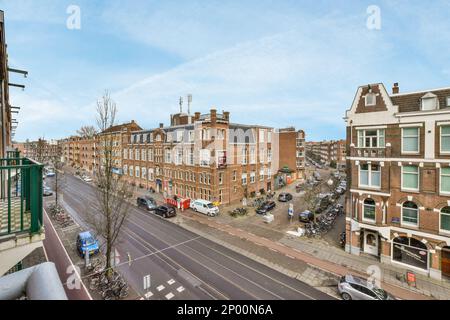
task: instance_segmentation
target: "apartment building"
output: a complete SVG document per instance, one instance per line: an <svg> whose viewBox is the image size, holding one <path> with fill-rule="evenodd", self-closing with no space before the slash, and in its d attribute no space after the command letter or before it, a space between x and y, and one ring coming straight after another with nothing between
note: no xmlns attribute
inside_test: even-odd
<svg viewBox="0 0 450 320"><path fill-rule="evenodd" d="M332 166L338 169L344 169L346 164L346 140L330 140L332 141L310 142L306 142L306 151L311 158L317 162L321 163L327 166Z"/></svg>
<svg viewBox="0 0 450 320"><path fill-rule="evenodd" d="M170 126L165 128L162 123L158 128L131 132L123 148L123 172L127 180L138 188L147 189L151 188L166 195L192 199L199 198L226 204L240 201L244 198L253 197L260 193L275 189L274 181L284 166L288 167L293 180L297 179L297 173L303 173L304 167L297 168L296 158L300 160L299 165L304 163L302 156L296 157L297 146L296 142L297 132L292 132L292 143L290 147L282 146L283 135L272 128L263 126L231 123L229 112L218 113L216 109L211 109L207 115L197 112L193 115L181 112L171 116ZM305 134L299 133L300 140ZM302 151L300 142L298 149Z"/></svg>
<svg viewBox="0 0 450 320"><path fill-rule="evenodd" d="M98 141L96 137L85 137L73 136L66 139L61 140L60 143L62 147L63 158L64 163L67 165L78 168L89 173L94 174L96 169L98 169Z"/></svg>
<svg viewBox="0 0 450 320"><path fill-rule="evenodd" d="M438 89L407 93L400 93L396 83L390 95L382 83L359 87L352 105L346 114L348 155L347 159L348 189L346 196L346 219L347 241L346 250L354 255L365 254L379 258L381 262L394 265L425 274L437 279L450 276L450 88Z"/></svg>
<svg viewBox="0 0 450 320"><path fill-rule="evenodd" d="M296 131L295 127L290 127L277 130L274 131L278 145L274 148L279 156L278 178L275 182L277 188L297 180L303 180L305 177L305 132L302 130Z"/></svg>
<svg viewBox="0 0 450 320"><path fill-rule="evenodd" d="M42 163L47 163L51 161L55 157L61 154L60 146L57 140L48 140L40 139L36 141L27 141L23 144L24 152L24 156Z"/></svg>

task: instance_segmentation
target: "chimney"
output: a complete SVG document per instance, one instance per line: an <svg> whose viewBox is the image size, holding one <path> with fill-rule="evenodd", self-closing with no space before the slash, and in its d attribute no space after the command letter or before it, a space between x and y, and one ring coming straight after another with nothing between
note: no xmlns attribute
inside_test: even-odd
<svg viewBox="0 0 450 320"><path fill-rule="evenodd" d="M201 113L199 112L195 112L194 119L194 121L198 121L200 119Z"/></svg>
<svg viewBox="0 0 450 320"><path fill-rule="evenodd" d="M159 125L159 129L160 127L162 129L164 126L163 122L162 124L161 122Z"/></svg>
<svg viewBox="0 0 450 320"><path fill-rule="evenodd" d="M224 110L223 115L225 120L228 121L229 121L230 112L225 112Z"/></svg>
<svg viewBox="0 0 450 320"><path fill-rule="evenodd" d="M217 110L215 109L211 109L210 112L211 124L214 125L216 124L217 118Z"/></svg>
<svg viewBox="0 0 450 320"><path fill-rule="evenodd" d="M399 83L394 83L392 90L393 95L394 94L398 94L400 89L399 87Z"/></svg>

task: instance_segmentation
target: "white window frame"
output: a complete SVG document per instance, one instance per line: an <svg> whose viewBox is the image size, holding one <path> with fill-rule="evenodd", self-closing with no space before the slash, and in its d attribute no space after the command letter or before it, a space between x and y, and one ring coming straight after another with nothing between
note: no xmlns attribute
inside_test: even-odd
<svg viewBox="0 0 450 320"><path fill-rule="evenodd" d="M450 170L450 167L441 168L443 167L441 167L439 171L439 189L440 195L448 196L450 195L450 191L443 191L442 188L442 178L443 176L447 177L447 175L450 179L450 173L448 174L443 174L443 169L446 169Z"/></svg>
<svg viewBox="0 0 450 320"><path fill-rule="evenodd" d="M441 216L444 215L449 216L450 218L450 213L443 213L442 210L447 207L449 207L447 206L445 207L443 207L439 212L439 227L440 233L449 234L450 234L450 230L442 229L441 220Z"/></svg>
<svg viewBox="0 0 450 320"><path fill-rule="evenodd" d="M379 164L374 164L368 163L366 164L360 164L358 167L358 186L364 188L377 189L381 189L382 179L382 166ZM372 165L376 165L379 167L379 171L373 171L375 172L379 172L380 176L380 185L378 186L372 185ZM363 165L367 165L368 167L368 185L361 184L361 166Z"/></svg>
<svg viewBox="0 0 450 320"><path fill-rule="evenodd" d="M245 173L246 174L242 174L241 179L242 186L243 185L247 185L248 181L247 180L247 174Z"/></svg>
<svg viewBox="0 0 450 320"><path fill-rule="evenodd" d="M357 148L363 149L365 148L380 149L384 149L386 146L386 133L385 129L381 129L375 128L373 129L357 129ZM366 146L366 132L368 131L377 131L376 140L377 138L377 146L375 147L373 146L372 139L370 141L370 146ZM384 142L383 146L380 146L380 141L382 137L384 140ZM361 133L362 135L363 146L360 145L361 137ZM369 137L373 137L375 136L371 136Z"/></svg>
<svg viewBox="0 0 450 320"><path fill-rule="evenodd" d="M420 167L415 165L408 165L406 166L402 166L401 169L401 189L402 191L419 192L420 188ZM417 189L407 188L406 189L403 185L404 167L417 167L417 187L418 185ZM409 173L407 174L411 174L413 173Z"/></svg>
<svg viewBox="0 0 450 320"><path fill-rule="evenodd" d="M417 227L421 226L420 225L420 209L416 202L410 201L405 201L401 206L401 219L400 221L402 226ZM403 219L403 214L404 204L407 202L412 202L416 204L417 208L417 222L416 224L408 222L404 222ZM411 209L407 208L410 210L414 210L416 209Z"/></svg>
<svg viewBox="0 0 450 320"><path fill-rule="evenodd" d="M450 138L450 134L446 134L444 135L442 130L444 126L445 127L450 127L450 125L441 125L439 131L440 129L440 153L443 154L450 154L450 150L443 150L442 147L442 141L444 136Z"/></svg>
<svg viewBox="0 0 450 320"><path fill-rule="evenodd" d="M428 111L437 110L439 107L438 101L437 97L426 97L421 99L421 111ZM434 100L434 107L431 109L424 109L424 101L432 101L430 100Z"/></svg>
<svg viewBox="0 0 450 320"><path fill-rule="evenodd" d="M421 131L420 127L404 127L402 128L401 129L401 150L402 154L419 154L420 152L420 131ZM404 138L417 138L417 151L405 151L404 148ZM406 129L414 129L412 128L417 129L417 136L405 136L404 131Z"/></svg>
<svg viewBox="0 0 450 320"><path fill-rule="evenodd" d="M256 147L254 146L250 146L249 151L249 164L256 164Z"/></svg>
<svg viewBox="0 0 450 320"><path fill-rule="evenodd" d="M251 173L250 171L250 184L254 184L256 181L256 172L252 171Z"/></svg>
<svg viewBox="0 0 450 320"><path fill-rule="evenodd" d="M365 106L367 107L376 106L376 98L378 96L374 93L370 92L366 94L365 99ZM373 103L368 104L368 97L373 97Z"/></svg>
<svg viewBox="0 0 450 320"><path fill-rule="evenodd" d="M363 221L372 222L376 222L376 201L372 199L370 200L373 200L375 204L373 206L373 210L374 208L375 215L374 219L366 218L365 215L365 210L366 206L369 206L372 207L372 205L367 205L365 203L366 199L367 200L371 198L367 198L362 201L362 219Z"/></svg>

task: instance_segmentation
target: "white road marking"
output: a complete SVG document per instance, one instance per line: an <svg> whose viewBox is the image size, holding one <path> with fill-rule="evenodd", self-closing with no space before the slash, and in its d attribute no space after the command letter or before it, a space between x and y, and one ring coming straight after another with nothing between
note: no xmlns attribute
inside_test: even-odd
<svg viewBox="0 0 450 320"><path fill-rule="evenodd" d="M174 296L174 294L170 293L165 296L167 300L169 300L173 298Z"/></svg>
<svg viewBox="0 0 450 320"><path fill-rule="evenodd" d="M173 285L176 281L172 279L171 279L168 281L166 282L170 285Z"/></svg>
<svg viewBox="0 0 450 320"><path fill-rule="evenodd" d="M164 290L166 288L162 285L161 285L157 287L157 290L160 291Z"/></svg>
<svg viewBox="0 0 450 320"><path fill-rule="evenodd" d="M185 290L184 287L180 286L181 287L177 288L177 291L180 293L184 291Z"/></svg>
<svg viewBox="0 0 450 320"><path fill-rule="evenodd" d="M152 292L148 292L144 295L146 299L148 299L153 296L153 293Z"/></svg>

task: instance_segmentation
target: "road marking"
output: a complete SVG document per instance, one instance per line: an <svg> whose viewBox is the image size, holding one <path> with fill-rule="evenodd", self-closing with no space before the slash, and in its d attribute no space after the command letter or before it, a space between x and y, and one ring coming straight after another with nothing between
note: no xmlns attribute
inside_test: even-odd
<svg viewBox="0 0 450 320"><path fill-rule="evenodd" d="M172 293L170 293L165 296L167 300L169 300L173 298L174 296L174 294Z"/></svg>
<svg viewBox="0 0 450 320"><path fill-rule="evenodd" d="M180 293L184 291L185 290L184 287L180 286L181 287L177 288L177 291Z"/></svg>
<svg viewBox="0 0 450 320"><path fill-rule="evenodd" d="M278 250L274 249L270 247L269 246L269 250L273 251L274 252L278 252Z"/></svg>
<svg viewBox="0 0 450 320"><path fill-rule="evenodd" d="M161 285L157 287L157 290L160 291L164 290L166 288L162 285Z"/></svg>
<svg viewBox="0 0 450 320"><path fill-rule="evenodd" d="M168 281L166 282L170 285L173 285L176 281L172 279L171 279Z"/></svg>
<svg viewBox="0 0 450 320"><path fill-rule="evenodd" d="M152 292L148 292L143 296L147 299L148 299L153 296L153 293Z"/></svg>
<svg viewBox="0 0 450 320"><path fill-rule="evenodd" d="M292 259L296 259L296 258L290 255L286 254L286 256Z"/></svg>

